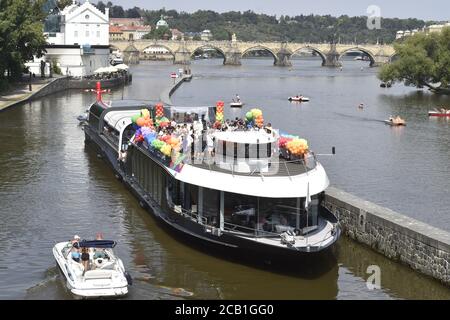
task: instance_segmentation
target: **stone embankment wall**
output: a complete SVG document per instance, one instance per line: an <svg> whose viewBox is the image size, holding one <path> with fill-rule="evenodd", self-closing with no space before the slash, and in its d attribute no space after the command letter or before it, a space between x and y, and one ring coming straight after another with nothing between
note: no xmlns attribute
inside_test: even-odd
<svg viewBox="0 0 450 320"><path fill-rule="evenodd" d="M447 232L401 214L394 211L364 200L338 189L330 187L326 191L324 205L338 217L344 234L360 243L370 246L374 250L395 261L400 262L423 274L433 277L450 287L450 234Z"/></svg>
<svg viewBox="0 0 450 320"><path fill-rule="evenodd" d="M29 100L33 100L51 94L61 91L69 89L70 83L70 82L68 77L60 77L62 78L57 78L49 83L33 94L27 99Z"/></svg>
<svg viewBox="0 0 450 320"><path fill-rule="evenodd" d="M182 77L181 78L177 78L174 84L162 91L161 95L160 93L160 98L161 102L165 105L173 105L171 100L170 98L183 82L190 81L192 78L192 74L188 74L190 75L182 75Z"/></svg>

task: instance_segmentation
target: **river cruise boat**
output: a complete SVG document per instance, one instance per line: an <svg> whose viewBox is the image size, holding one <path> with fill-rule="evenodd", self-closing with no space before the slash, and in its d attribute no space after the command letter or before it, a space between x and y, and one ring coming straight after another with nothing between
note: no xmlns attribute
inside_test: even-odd
<svg viewBox="0 0 450 320"><path fill-rule="evenodd" d="M116 174L140 201L140 205L148 210L159 221L177 234L215 249L257 259L269 263L278 259L287 259L291 264L297 258L316 255L329 250L338 239L341 233L338 219L322 205L325 190L329 184L327 174L313 152L307 150L306 140L291 136L272 128L258 129L254 124L262 124L262 110L254 109L246 113L246 119L238 120L227 130L217 126L217 119L223 119L223 103L217 107L165 107L144 102L123 100L106 103L99 100L90 106L88 123L84 127L86 143L95 147L97 151L111 166ZM196 132L203 132L202 136L197 136Z"/></svg>
<svg viewBox="0 0 450 320"><path fill-rule="evenodd" d="M106 240L85 240L77 242L68 241L57 243L53 248L53 255L61 272L65 278L67 287L73 295L83 298L110 297L117 297L126 295L128 292L128 287L131 283L131 278L125 269L121 259L116 256L112 249L116 245L116 241ZM89 260L86 260L85 265L83 265L81 254L78 252L85 248L89 255Z"/></svg>

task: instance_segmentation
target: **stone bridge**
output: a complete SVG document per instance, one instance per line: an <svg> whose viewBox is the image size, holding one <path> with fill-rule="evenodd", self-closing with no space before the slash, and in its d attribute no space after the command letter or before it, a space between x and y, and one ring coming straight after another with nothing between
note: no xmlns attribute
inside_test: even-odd
<svg viewBox="0 0 450 320"><path fill-rule="evenodd" d="M274 65L279 66L291 66L292 64L290 60L291 56L302 50L308 50L316 53L321 57L323 66L337 67L341 65L339 60L347 51L359 51L367 54L370 60L370 66L378 66L382 64L390 62L395 53L393 46L389 45L367 44L362 45L348 44L329 44L325 43L319 44L310 43L272 42L244 42L236 40L226 41L195 41L173 40L146 40L145 39L132 41L110 41L110 45L112 49L119 49L124 55L124 60L130 63L137 63L140 56L146 48L155 47L161 47L165 48L174 56L173 60L175 64L189 64L195 52L200 49L215 49L223 55L225 65L240 65L242 57L250 51L260 50L264 50L270 53L274 59Z"/></svg>

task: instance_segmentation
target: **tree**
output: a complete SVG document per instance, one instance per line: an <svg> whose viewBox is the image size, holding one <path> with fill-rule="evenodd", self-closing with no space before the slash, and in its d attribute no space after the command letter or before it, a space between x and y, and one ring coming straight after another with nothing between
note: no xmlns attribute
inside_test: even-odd
<svg viewBox="0 0 450 320"><path fill-rule="evenodd" d="M43 34L43 21L46 14L43 10L44 0L4 0L0 2L0 82L7 80L16 80L21 76L25 61L33 60L33 56L39 57L43 55L45 48L46 40Z"/></svg>
<svg viewBox="0 0 450 320"><path fill-rule="evenodd" d="M125 16L128 18L140 18L141 16L140 9L138 7L134 7L134 8L127 9L125 12Z"/></svg>
<svg viewBox="0 0 450 320"><path fill-rule="evenodd" d="M443 93L450 93L450 27L446 27L441 33L435 33L429 34L419 33L406 39L401 43L397 43L394 45L396 52L397 59L393 62L382 67L378 75L379 79L384 82L403 82L405 85L419 87L427 87L434 92Z"/></svg>
<svg viewBox="0 0 450 320"><path fill-rule="evenodd" d="M123 8L120 6L116 6L114 5L110 7L110 17L117 18L124 18L125 16L125 12Z"/></svg>
<svg viewBox="0 0 450 320"><path fill-rule="evenodd" d="M63 10L66 6L71 5L73 1L71 0L58 0L57 3L58 8L61 10Z"/></svg>
<svg viewBox="0 0 450 320"><path fill-rule="evenodd" d="M97 5L96 6L101 12L105 13L105 10L106 6L102 1L98 1Z"/></svg>
<svg viewBox="0 0 450 320"><path fill-rule="evenodd" d="M142 37L145 39L153 39L160 40L162 39L167 40L172 38L172 33L169 28L165 27L161 27L157 29L156 28L147 34Z"/></svg>

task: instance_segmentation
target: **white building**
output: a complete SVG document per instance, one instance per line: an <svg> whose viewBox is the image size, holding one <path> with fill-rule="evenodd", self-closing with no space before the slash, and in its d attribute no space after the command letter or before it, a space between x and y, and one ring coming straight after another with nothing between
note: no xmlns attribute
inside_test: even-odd
<svg viewBox="0 0 450 320"><path fill-rule="evenodd" d="M448 22L444 24L436 24L428 26L426 26L423 28L419 30L420 29L413 29L412 31L408 30L404 31L397 31L396 35L396 39L400 39L404 37L407 37L423 32L426 34L436 33L440 32L446 27L450 27L450 22Z"/></svg>
<svg viewBox="0 0 450 320"><path fill-rule="evenodd" d="M448 22L444 24L437 24L431 25L427 27L425 27L425 32L428 33L432 33L441 32L444 27L450 27L450 22Z"/></svg>
<svg viewBox="0 0 450 320"><path fill-rule="evenodd" d="M74 2L70 5L66 7L60 12L58 17L59 25L56 32L45 30L44 34L46 35L48 44L46 47L47 52L44 57L28 64L30 71L39 74L40 60L49 61L58 65L63 75L67 74L78 77L93 74L94 70L109 65L109 8L106 8L104 13L99 10L87 0L82 5L78 4Z"/></svg>
<svg viewBox="0 0 450 320"><path fill-rule="evenodd" d="M396 39L400 39L404 37L404 31L400 30L401 31L397 31L396 35Z"/></svg>
<svg viewBox="0 0 450 320"><path fill-rule="evenodd" d="M207 29L202 31L200 36L202 41L207 41L212 40L212 34L210 30Z"/></svg>

